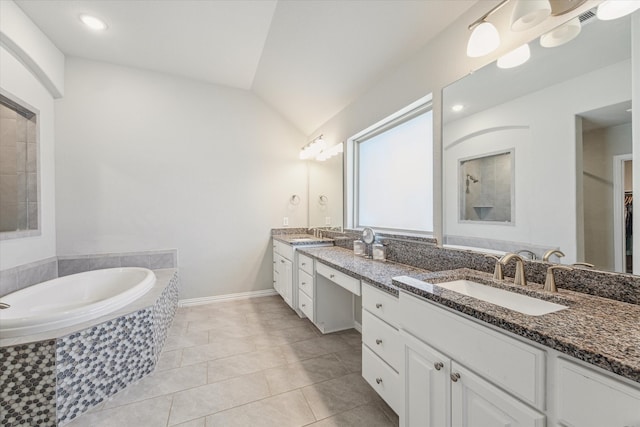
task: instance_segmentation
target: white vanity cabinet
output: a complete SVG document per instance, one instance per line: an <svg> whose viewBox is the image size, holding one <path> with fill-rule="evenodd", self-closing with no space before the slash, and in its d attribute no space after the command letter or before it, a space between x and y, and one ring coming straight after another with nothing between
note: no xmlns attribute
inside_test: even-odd
<svg viewBox="0 0 640 427"><path fill-rule="evenodd" d="M362 374L365 379L388 404L396 413L400 413L403 398L402 385L402 380L399 373L403 360L403 348L398 326L398 299L364 282L362 286L362 339L363 343L362 360Z"/></svg>
<svg viewBox="0 0 640 427"><path fill-rule="evenodd" d="M399 306L401 334L404 350L404 361L401 372L404 385L404 406L400 415L405 426L472 427L499 426L545 427L544 403L545 353L541 350L489 329L418 298L401 293Z"/></svg>
<svg viewBox="0 0 640 427"><path fill-rule="evenodd" d="M293 293L293 264L294 252L292 247L281 242L275 241L273 243L273 255L274 273L273 278L274 288L288 305L294 308Z"/></svg>

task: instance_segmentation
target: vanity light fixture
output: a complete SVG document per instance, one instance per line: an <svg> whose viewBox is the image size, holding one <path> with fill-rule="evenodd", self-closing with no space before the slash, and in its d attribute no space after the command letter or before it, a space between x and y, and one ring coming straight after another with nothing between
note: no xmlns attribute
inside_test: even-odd
<svg viewBox="0 0 640 427"><path fill-rule="evenodd" d="M640 8L640 1L636 0L607 0L598 5L596 15L599 20L613 20L631 14Z"/></svg>
<svg viewBox="0 0 640 427"><path fill-rule="evenodd" d="M460 104L456 104L452 106L451 109L454 112L459 112L463 110L464 109L464 105Z"/></svg>
<svg viewBox="0 0 640 427"><path fill-rule="evenodd" d="M299 157L303 160L310 159L315 157L326 148L326 143L323 138L323 135L316 138L311 142L302 148Z"/></svg>
<svg viewBox="0 0 640 427"><path fill-rule="evenodd" d="M514 0L514 6L511 14L510 29L515 32L528 30L543 22L550 16L561 16L584 4L588 0ZM471 24L468 29L472 31L467 46L467 56L472 57L484 56L498 48L500 44L500 35L497 28L487 19L504 6L510 0L504 0ZM604 3L631 3L640 8L640 1L610 0ZM568 34L576 31L575 26L565 30ZM571 39L567 37L565 43Z"/></svg>
<svg viewBox="0 0 640 427"><path fill-rule="evenodd" d="M321 152L316 156L316 160L320 161L324 161L343 152L343 144L342 142L340 143L335 145Z"/></svg>
<svg viewBox="0 0 640 427"><path fill-rule="evenodd" d="M100 19L94 16L86 14L80 14L79 18L86 26L92 30L97 31L102 31L107 29L108 27L106 23Z"/></svg>
<svg viewBox="0 0 640 427"><path fill-rule="evenodd" d="M513 68L523 64L524 63L529 60L531 54L530 49L528 43L521 46L502 56L497 60L497 67L504 69Z"/></svg>
<svg viewBox="0 0 640 427"><path fill-rule="evenodd" d="M534 27L544 21L550 15L552 10L550 2L547 0L517 0L511 16L511 30L516 32L528 30Z"/></svg>
<svg viewBox="0 0 640 427"><path fill-rule="evenodd" d="M560 46L574 39L581 32L582 26L579 17L576 17L562 25L544 34L540 38L540 44L542 47L551 48Z"/></svg>

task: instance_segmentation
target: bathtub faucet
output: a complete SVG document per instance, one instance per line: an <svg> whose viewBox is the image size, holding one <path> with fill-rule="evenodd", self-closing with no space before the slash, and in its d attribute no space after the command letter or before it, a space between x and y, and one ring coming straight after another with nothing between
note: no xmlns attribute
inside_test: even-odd
<svg viewBox="0 0 640 427"><path fill-rule="evenodd" d="M0 309L5 309L10 308L10 305L6 303L0 302Z"/></svg>

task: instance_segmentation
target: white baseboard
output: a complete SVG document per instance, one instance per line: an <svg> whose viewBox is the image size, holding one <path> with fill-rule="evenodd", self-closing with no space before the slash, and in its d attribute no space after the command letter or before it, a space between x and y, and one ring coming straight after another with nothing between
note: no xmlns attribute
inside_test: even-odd
<svg viewBox="0 0 640 427"><path fill-rule="evenodd" d="M362 333L362 325L356 321L354 319L354 329L356 329L361 335Z"/></svg>
<svg viewBox="0 0 640 427"><path fill-rule="evenodd" d="M267 290L252 291L246 292L238 293L215 296L186 299L179 300L178 305L180 307L196 306L218 302L224 302L236 300L242 300L252 298L272 296L278 293L273 289L269 289Z"/></svg>

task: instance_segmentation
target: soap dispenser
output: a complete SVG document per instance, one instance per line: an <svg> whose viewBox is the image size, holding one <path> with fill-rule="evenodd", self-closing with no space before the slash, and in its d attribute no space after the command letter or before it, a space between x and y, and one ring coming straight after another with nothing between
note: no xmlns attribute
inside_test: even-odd
<svg viewBox="0 0 640 427"><path fill-rule="evenodd" d="M377 242L372 245L372 256L374 260L382 261L386 261L386 246L381 243Z"/></svg>

